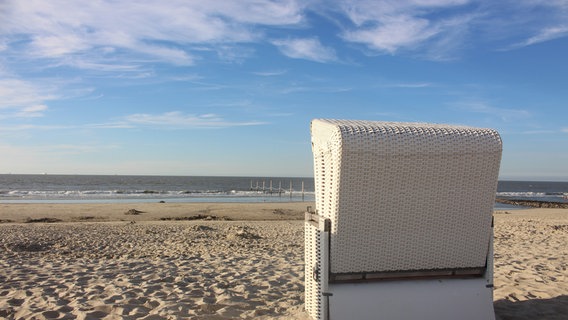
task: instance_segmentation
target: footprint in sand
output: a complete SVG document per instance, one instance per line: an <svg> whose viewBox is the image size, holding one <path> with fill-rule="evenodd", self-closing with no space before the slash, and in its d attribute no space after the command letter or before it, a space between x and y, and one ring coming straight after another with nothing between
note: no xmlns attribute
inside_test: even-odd
<svg viewBox="0 0 568 320"><path fill-rule="evenodd" d="M43 316L48 319L56 319L60 317L60 313L57 311L46 311L42 313Z"/></svg>

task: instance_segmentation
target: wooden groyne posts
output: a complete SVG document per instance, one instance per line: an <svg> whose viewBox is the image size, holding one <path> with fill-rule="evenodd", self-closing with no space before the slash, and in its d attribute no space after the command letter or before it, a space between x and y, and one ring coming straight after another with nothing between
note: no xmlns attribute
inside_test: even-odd
<svg viewBox="0 0 568 320"><path fill-rule="evenodd" d="M267 189L266 185L266 181L264 179L260 187L258 180L254 186L253 184L253 180L251 180L250 185L250 190L253 191L262 192L263 194L267 194L272 195L277 193L279 197L282 197L282 194L286 192L286 190L282 188L282 181L278 181L278 189L273 188L273 180L269 180L269 185ZM290 180L289 185L289 189L288 193L291 201L294 192L292 180ZM302 201L305 201L305 185L303 180L301 183L301 195Z"/></svg>

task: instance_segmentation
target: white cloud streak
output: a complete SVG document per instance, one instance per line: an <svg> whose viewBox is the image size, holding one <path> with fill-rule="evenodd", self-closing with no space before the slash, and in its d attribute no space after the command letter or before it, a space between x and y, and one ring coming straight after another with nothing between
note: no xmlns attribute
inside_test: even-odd
<svg viewBox="0 0 568 320"><path fill-rule="evenodd" d="M108 73L121 78L136 79L156 76L152 64L157 62L181 66L196 65L208 52L216 52L221 61L240 62L254 56L254 48L248 44L268 42L275 46L287 57L325 63L339 61L335 50L321 42L307 20L308 12L322 9L322 4L316 1L284 0L229 0L199 1L173 0L169 1L151 0L125 1L7 0L0 5L0 109L2 118L40 117L47 112L50 101L64 98L57 88L47 86L8 72L12 64L19 70L25 70L28 64L40 69L66 67L100 73ZM326 4L326 10L347 19L349 23L341 25L336 37L346 42L360 44L374 53L394 55L408 53L429 59L440 60L448 59L462 44L471 42L473 31L480 31L479 38L526 39L513 45L498 46L516 49L568 36L568 3L564 0L506 0L489 4L475 0L336 0ZM292 27L296 30L302 29L302 36L278 38L278 32L268 33L278 27ZM272 72L256 72L260 76L272 76L282 74L279 70ZM215 85L202 85L200 89L221 89ZM531 15L536 8L540 15L536 18ZM512 19L502 19L510 10Z"/></svg>
<svg viewBox="0 0 568 320"><path fill-rule="evenodd" d="M287 73L287 70L276 70L272 71L260 71L254 72L252 73L258 76L268 77L277 76L283 75Z"/></svg>
<svg viewBox="0 0 568 320"><path fill-rule="evenodd" d="M176 111L159 114L134 114L124 117L125 125L140 126L147 126L168 129L183 129L206 128L220 128L242 126L253 126L265 124L263 122L255 121L244 121L240 122L236 121L228 121L221 117L215 114L204 114L200 115L188 114Z"/></svg>
<svg viewBox="0 0 568 320"><path fill-rule="evenodd" d="M304 5L295 0L251 0L235 1L227 0L205 1L184 1L180 0L164 1L155 0L125 1L101 1L29 0L23 1L9 0L3 6L0 16L3 26L0 32L0 36L5 36L7 40L0 41L0 48L18 47L20 53L32 53L37 58L58 59L62 64L68 61L65 57L73 56L72 62L74 67L88 69L113 62L113 58L125 53L138 55L139 60L150 58L163 62L179 65L191 65L195 63L195 57L191 49L191 45L250 42L258 39L263 34L254 27L258 25L271 26L284 26L298 24L304 19ZM77 62L78 58L86 61Z"/></svg>
<svg viewBox="0 0 568 320"><path fill-rule="evenodd" d="M341 36L347 42L358 43L379 54L394 54L411 53L430 60L451 60L463 47L477 45L481 42L490 43L494 48L505 47L509 50L552 40L568 36L568 3L564 0L550 1L530 0L487 2L475 0L410 0L388 1L358 0L341 0L335 2L337 11L348 18L352 25L344 26ZM512 39L526 38L526 40L510 45Z"/></svg>
<svg viewBox="0 0 568 320"><path fill-rule="evenodd" d="M435 86L431 83L419 82L416 83L398 83L382 85L383 87L392 88L407 88L411 89L422 88L427 88Z"/></svg>
<svg viewBox="0 0 568 320"><path fill-rule="evenodd" d="M381 24L372 28L358 29L354 31L348 31L344 33L344 39L348 41L361 43L365 44L371 48L393 54L401 48L410 47L415 46L425 40L430 38L440 32L436 27L431 25L429 21L425 19L419 19L406 16L400 16L398 17L385 19Z"/></svg>
<svg viewBox="0 0 568 320"><path fill-rule="evenodd" d="M504 51L519 49L528 46L536 45L545 42L568 36L568 2L565 0L524 0L518 1L510 0L512 1L495 2L496 10L487 14L492 18L488 21L492 31L494 30L496 34L503 32L508 44L497 50ZM498 14L503 15L506 11L509 14L506 20L501 19ZM515 38L515 42L510 40ZM520 41L517 39L524 39Z"/></svg>
<svg viewBox="0 0 568 320"><path fill-rule="evenodd" d="M4 126L0 126L0 132L16 132L27 131L40 130L44 131L51 130L63 130L78 129L82 127L78 126L74 126L76 125L71 126L53 125L40 125L24 124L20 124L22 125Z"/></svg>
<svg viewBox="0 0 568 320"><path fill-rule="evenodd" d="M394 54L403 49L413 49L441 34L449 36L455 33L456 28L468 21L467 17L445 16L441 15L437 19L430 18L428 14L434 12L442 12L447 9L451 9L467 4L468 0L409 1L405 0L396 1L351 0L341 2L340 7L344 14L350 19L354 27L345 29L342 35L344 40L363 44L374 50L384 53Z"/></svg>
<svg viewBox="0 0 568 320"><path fill-rule="evenodd" d="M528 46L548 41L568 36L568 25L563 26L558 26L546 28L542 30L536 35L529 38L525 41L519 44L518 43L518 47Z"/></svg>
<svg viewBox="0 0 568 320"><path fill-rule="evenodd" d="M7 110L7 113L0 114L0 118L14 117L23 118L43 116L44 112L49 108L44 104L50 100L61 98L52 92L56 90L50 87L38 85L31 82L13 78L0 78L0 110Z"/></svg>
<svg viewBox="0 0 568 320"><path fill-rule="evenodd" d="M507 122L516 121L530 118L532 116L528 111L520 109L500 108L492 106L484 102L465 102L456 104L458 108L465 111L476 113L486 114L500 118L502 121Z"/></svg>
<svg viewBox="0 0 568 320"><path fill-rule="evenodd" d="M0 126L0 132L37 131L57 130L98 129L133 129L141 127L148 127L156 129L173 130L198 129L216 129L232 127L253 126L263 125L267 122L255 121L230 121L216 114L200 114L202 115L189 114L177 111L173 111L160 114L153 114L141 113L128 115L113 122L70 125L39 125L27 124L11 126ZM42 106L38 106L27 111L31 113L44 111Z"/></svg>
<svg viewBox="0 0 568 320"><path fill-rule="evenodd" d="M280 51L285 55L291 58L311 60L317 62L328 62L337 60L335 52L332 48L323 46L317 38L305 38L301 39L286 39L274 40L272 43L279 48Z"/></svg>
<svg viewBox="0 0 568 320"><path fill-rule="evenodd" d="M238 45L270 41L288 57L323 62L337 61L335 50L321 44L307 19L309 12L330 11L348 20L351 24L343 24L337 36L345 41L360 44L380 54L398 54L402 52L415 52L432 59L444 59L465 43L470 43L470 33L474 32L485 38L493 38L494 34L526 39L514 47L521 47L568 36L568 6L564 0L549 1L535 0L507 1L491 3L475 0L335 0L325 4L315 1L285 0L228 0L200 1L172 0L168 1L152 0L124 1L6 0L0 11L0 50L5 54L26 59L50 59L56 65L68 65L76 68L112 72L140 72L141 65L151 62L162 62L175 65L190 66L199 62L204 50L216 51L220 59L231 62L240 62L254 55L254 49ZM298 27L307 32L301 37L284 40L267 40L267 35L274 27ZM533 8L539 10L538 19L530 16ZM512 17L503 21L503 15L510 13Z"/></svg>
<svg viewBox="0 0 568 320"><path fill-rule="evenodd" d="M132 79L154 76L152 64L163 63L180 66L192 66L200 59L201 50L216 51L222 61L237 62L249 57L253 51L245 47L238 48L239 44L263 41L263 27L299 25L304 19L305 4L297 0L241 0L192 1L178 0L165 1L155 0L121 1L103 0L99 1L33 0L5 0L0 6L0 108L8 110L1 113L0 117L5 118L39 117L45 113L49 101L63 98L63 94L56 94L57 89L35 84L30 80L16 74L3 77L3 72L10 68L35 72L51 68L70 67L75 69L91 71L88 75L112 74L117 77Z"/></svg>

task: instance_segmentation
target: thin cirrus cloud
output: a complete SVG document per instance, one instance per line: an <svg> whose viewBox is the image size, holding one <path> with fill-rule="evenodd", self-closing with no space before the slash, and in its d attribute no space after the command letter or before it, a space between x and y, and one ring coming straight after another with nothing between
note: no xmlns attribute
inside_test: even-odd
<svg viewBox="0 0 568 320"><path fill-rule="evenodd" d="M548 41L568 36L568 25L563 26L558 26L546 28L542 30L537 34L518 44L512 47L521 47L528 46Z"/></svg>
<svg viewBox="0 0 568 320"><path fill-rule="evenodd" d="M425 82L410 82L406 83L400 83L384 84L380 85L380 87L391 88L406 88L410 89L423 88L428 88L436 86L434 85L436 84Z"/></svg>
<svg viewBox="0 0 568 320"><path fill-rule="evenodd" d="M23 43L20 52L32 52L36 57L55 59L75 55L88 59L104 60L105 55L116 55L123 51L140 55L140 59L149 57L165 62L180 65L191 65L196 62L189 46L193 45L250 42L257 40L262 34L253 27L259 25L273 26L297 24L302 21L304 6L297 1L197 1L193 2L181 1L139 1L135 3L116 1L71 1L55 0L46 2L30 0L25 2L11 0L0 14L5 26L3 33L17 36L15 42ZM87 53L93 50L98 52L97 58ZM89 62L77 66L90 66Z"/></svg>
<svg viewBox="0 0 568 320"><path fill-rule="evenodd" d="M511 49L532 45L568 36L568 6L565 1L506 0L489 4L482 1L466 0L411 0L389 1L361 0L333 0L323 6L319 1L273 0L160 1L156 0L123 1L7 0L0 7L0 52L0 108L2 117L40 117L48 111L49 102L66 96L55 88L38 85L29 80L21 80L17 74L4 75L1 71L13 66L15 70L67 67L77 70L111 74L130 79L154 77L153 63L162 63L177 66L193 66L205 60L208 52L215 51L222 60L236 62L253 57L254 44L267 43L273 45L286 57L322 63L333 63L340 60L334 48L344 47L349 50L354 42L375 53L394 55L421 52L426 59L443 59L453 54L460 44L497 38L508 43L497 47L506 47L516 39ZM332 16L339 16L338 30L333 30L333 38L326 38L326 45L321 42L322 37L308 18L315 15L324 20ZM260 76L273 76L284 74L279 70L254 73ZM202 84L198 90L218 90L222 86ZM510 11L515 19L502 19L503 13ZM531 16L532 9L538 9L539 15ZM196 123L208 123L202 119ZM479 35L473 38L474 30Z"/></svg>
<svg viewBox="0 0 568 320"><path fill-rule="evenodd" d="M16 117L20 118L37 117L43 116L44 112L49 108L45 104L46 101L55 100L59 98L53 91L54 89L47 86L43 86L37 85L31 82L13 78L0 79L0 110L4 110L0 117Z"/></svg>
<svg viewBox="0 0 568 320"><path fill-rule="evenodd" d="M493 106L485 102L481 101L469 101L465 102L457 103L455 105L458 109L474 113L486 114L492 116L499 118L503 121L508 122L523 120L525 120L531 117L531 113L526 110L520 109L502 108Z"/></svg>
<svg viewBox="0 0 568 320"><path fill-rule="evenodd" d="M8 66L15 66L19 69L35 72L50 68L68 67L81 71L89 71L86 76L106 73L129 79L151 76L152 64L156 62L179 66L194 66L203 48L218 52L219 57L228 61L234 61L250 55L249 51L242 52L230 48L238 44L261 41L262 33L259 28L263 26L288 26L303 22L305 5L295 0L271 1L245 0L236 2L228 0L191 2L178 0L168 1L141 0L136 2L110 1L66 1L62 0L44 1L39 0L9 1L0 5L0 50L4 59L0 59L0 109L10 109L10 113L2 112L1 117L37 117L45 112L49 102L65 94L54 94L29 80L21 80L16 73L6 77L3 73Z"/></svg>
<svg viewBox="0 0 568 320"><path fill-rule="evenodd" d="M270 71L257 71L252 73L256 75L258 76L269 77L284 75L289 71L285 70L272 70Z"/></svg>
<svg viewBox="0 0 568 320"><path fill-rule="evenodd" d="M36 105L33 105L25 107L18 111L15 116L18 117L31 118L36 117L40 117L44 116L44 110L45 112L48 108L47 106L40 104Z"/></svg>
<svg viewBox="0 0 568 320"><path fill-rule="evenodd" d="M376 51L383 53L395 54L402 49L413 49L440 35L445 37L452 36L459 25L469 20L452 15L443 15L444 10L458 7L467 4L467 0L408 1L379 1L364 0L360 1L343 1L340 6L342 11L355 26L343 30L342 37L345 41L360 43ZM435 11L440 14L434 19L427 14Z"/></svg>
<svg viewBox="0 0 568 320"><path fill-rule="evenodd" d="M268 0L168 1L145 0L136 2L108 1L66 1L62 0L42 1L38 0L12 1L3 6L0 15L3 26L0 35L0 50L15 57L55 60L60 65L68 65L80 69L139 72L140 65L149 61L191 66L199 62L203 49L217 51L220 57L229 61L245 59L253 55L248 48L237 57L232 56L238 45L271 42L287 57L322 62L333 62L338 60L334 50L321 44L307 21L308 12L334 12L351 23L340 26L337 39L350 43L358 43L378 53L387 54L419 50L430 53L425 57L442 57L445 50L447 55L469 39L468 32L491 33L495 29L504 34L519 32L518 24L526 21L534 34L516 46L530 45L566 36L568 32L565 21L568 8L563 1L518 1L509 5L514 14L524 16L510 22L496 19L506 4L487 5L482 2L467 0L399 1L343 0L332 1L324 9L316 2L292 0L272 1ZM266 39L266 32L273 27L290 27L301 28L306 34L295 39L275 40ZM518 8L534 8L547 15L547 19L523 17L531 10Z"/></svg>
<svg viewBox="0 0 568 320"><path fill-rule="evenodd" d="M358 43L379 54L420 53L421 57L430 60L445 60L459 57L459 50L475 42L489 44L496 50L504 47L508 50L516 49L568 36L568 6L565 1L539 1L529 0L511 1L507 0L489 3L471 0L444 0L422 1L407 0L395 1L348 0L337 2L337 11L349 19L351 25L344 26L340 36L346 42ZM513 42L510 40L520 38L526 40ZM504 12L508 15L509 19L503 19Z"/></svg>
<svg viewBox="0 0 568 320"><path fill-rule="evenodd" d="M159 128L193 129L204 128L218 128L242 126L252 126L265 124L264 122L254 121L228 121L221 117L215 114L204 114L200 115L188 114L177 111L173 111L160 114L134 114L126 116L123 120L125 126L149 126Z"/></svg>
<svg viewBox="0 0 568 320"><path fill-rule="evenodd" d="M394 18L385 19L381 24L371 28L359 29L352 31L347 31L343 33L343 38L347 41L361 43L372 49L382 52L393 54L402 48L411 48L432 37L440 32L436 27L432 26L430 22L424 19L420 19L402 16Z"/></svg>
<svg viewBox="0 0 568 320"><path fill-rule="evenodd" d="M337 60L336 53L332 48L326 47L316 38L298 38L296 39L287 39L273 40L272 43L285 55L291 58L310 60L323 63Z"/></svg>
<svg viewBox="0 0 568 320"><path fill-rule="evenodd" d="M14 56L53 59L62 64L85 69L98 69L103 66L112 71L115 64L124 70L128 66L135 71L140 63L150 60L177 65L195 65L204 47L217 52L223 58L239 44L272 42L288 57L323 62L337 61L336 53L330 48L322 45L307 20L308 13L324 12L320 18L325 18L330 11L350 22L341 26L336 39L361 44L379 53L396 54L402 51L425 51L451 49L469 41L468 32L511 34L533 29L532 35L518 45L530 45L566 36L568 32L565 21L568 8L564 1L521 1L490 4L471 0L434 0L430 1L402 0L398 1L344 0L331 1L324 9L318 2L291 0L272 1L268 0L166 1L146 0L134 2L116 1L67 1L61 0L43 1L39 0L17 1L12 0L3 5L0 15L4 27L0 31L0 50ZM266 34L271 28L298 26L306 34L295 39L279 40L267 40ZM504 22L501 13L506 9L521 17ZM532 8L538 8L541 15L538 19L529 17ZM245 49L244 59L252 55ZM527 23L527 28L518 28L521 23ZM228 60L242 58L229 56Z"/></svg>

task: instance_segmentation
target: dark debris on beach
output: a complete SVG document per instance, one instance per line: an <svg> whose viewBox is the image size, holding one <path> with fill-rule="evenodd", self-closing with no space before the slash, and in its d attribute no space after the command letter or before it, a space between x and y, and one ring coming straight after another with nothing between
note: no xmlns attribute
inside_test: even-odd
<svg viewBox="0 0 568 320"><path fill-rule="evenodd" d="M43 217L44 218L39 218L35 219L31 218L27 218L25 221L25 223L52 223L64 221L62 220L57 218L53 218Z"/></svg>
<svg viewBox="0 0 568 320"><path fill-rule="evenodd" d="M199 214L191 216L173 217L164 217L160 218L160 220L165 221L183 221L202 220L208 220L206 221L213 220L230 221L231 219L227 217L220 217L213 215L206 215Z"/></svg>

